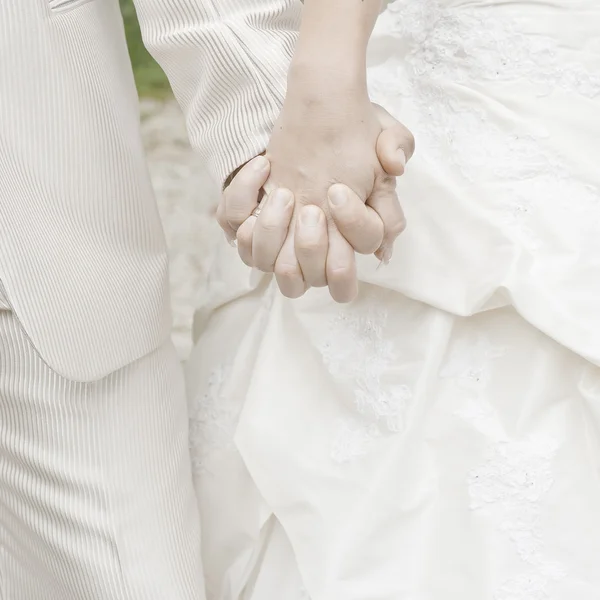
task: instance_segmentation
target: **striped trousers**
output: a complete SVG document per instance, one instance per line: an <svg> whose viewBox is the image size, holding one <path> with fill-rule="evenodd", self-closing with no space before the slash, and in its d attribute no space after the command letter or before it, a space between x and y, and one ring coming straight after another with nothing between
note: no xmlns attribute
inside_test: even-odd
<svg viewBox="0 0 600 600"><path fill-rule="evenodd" d="M188 446L188 420L181 366L170 343L97 383L76 383L60 377L43 362L23 331L0 288L0 600L204 600L204 589L201 565L199 515L193 488Z"/></svg>

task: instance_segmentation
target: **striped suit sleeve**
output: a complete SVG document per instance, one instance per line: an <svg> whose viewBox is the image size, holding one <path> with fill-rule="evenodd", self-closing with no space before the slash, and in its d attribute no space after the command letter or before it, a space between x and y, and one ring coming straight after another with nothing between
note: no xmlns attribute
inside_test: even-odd
<svg viewBox="0 0 600 600"><path fill-rule="evenodd" d="M299 0L135 0L145 44L167 75L185 116L191 144L204 158L215 180L220 184L238 167L264 151L285 97L288 69L295 45L300 24L302 4Z"/></svg>

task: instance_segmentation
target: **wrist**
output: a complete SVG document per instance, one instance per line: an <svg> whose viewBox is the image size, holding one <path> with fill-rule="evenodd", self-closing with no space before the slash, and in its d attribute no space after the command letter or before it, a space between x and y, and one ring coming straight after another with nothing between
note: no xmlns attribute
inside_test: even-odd
<svg viewBox="0 0 600 600"><path fill-rule="evenodd" d="M294 62L310 65L316 69L331 71L335 66L344 77L361 78L365 76L367 47L381 7L381 0L304 0L304 5L299 35L294 55Z"/></svg>
<svg viewBox="0 0 600 600"><path fill-rule="evenodd" d="M323 60L323 54L319 55L304 53L295 54L288 73L288 96L306 96L327 98L344 96L349 97L368 98L366 71L366 64L357 59L356 61L338 60Z"/></svg>

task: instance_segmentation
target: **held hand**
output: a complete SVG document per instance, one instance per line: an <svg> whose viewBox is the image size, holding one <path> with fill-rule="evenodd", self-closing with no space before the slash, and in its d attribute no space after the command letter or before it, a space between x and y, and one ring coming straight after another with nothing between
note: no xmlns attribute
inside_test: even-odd
<svg viewBox="0 0 600 600"><path fill-rule="evenodd" d="M381 258L388 259L391 251L390 241L399 232L397 222L404 220L395 191L395 176L403 174L406 158L411 156L415 145L411 134L386 112L355 94L343 102L329 94L323 100L310 105L310 112L303 114L306 103L289 94L280 119L267 150L271 163L270 185L292 189L295 195L295 208L288 234L280 252L263 263L255 260L255 267L265 271L273 270L283 294L291 298L301 296L308 287L328 285L332 296L336 301L345 302L354 298L357 292L355 250L362 253L377 251ZM344 199L339 187L329 188L336 183L341 183L351 190L350 197L359 201L349 205L357 208L362 204L362 218L359 229L355 226L353 231L340 232L333 215L341 212L345 205L338 202ZM363 205L368 199L370 208L388 209L387 219L392 219L394 229L384 238L373 212ZM263 245L260 217L254 231L252 246ZM349 225L357 223L355 213L345 216ZM315 206L323 210L324 218L315 210ZM380 160L378 150L385 154Z"/></svg>
<svg viewBox="0 0 600 600"><path fill-rule="evenodd" d="M309 239L304 216L309 211L315 213L315 206L305 206L300 209L295 231L295 250L306 286L320 286L324 263L327 282L332 296L337 301L344 302L353 299L357 292L357 284L355 266L355 252L366 254L374 253L382 262L388 262L391 257L395 240L405 227L405 220L396 192L396 177L403 174L406 161L414 153L414 139L409 130L378 105L372 105L383 129L377 140L376 151L378 160L385 171L385 175L377 177L372 192L366 201L345 184L335 184L327 190L327 207L334 226L325 227L323 217L318 221L320 229L318 235L313 226Z"/></svg>
<svg viewBox="0 0 600 600"><path fill-rule="evenodd" d="M364 203L375 188L384 185L388 176L383 170L376 154L377 139L382 129L372 106L365 95L356 92L340 96L326 86L320 86L317 94L308 98L302 93L289 92L267 149L267 156L271 163L270 186L292 189L295 196L295 208L288 234L276 259L273 269L282 293L292 298L302 295L308 287L329 285L332 296L339 301L349 301L355 294L356 282L353 250L335 225L328 200L328 190L334 183L342 183L351 189ZM329 244L316 247L299 234L303 230L307 232L312 228L311 239L321 239L326 231ZM262 230L257 222L253 243L262 244ZM257 268L267 270L270 264L257 262ZM319 207L324 214L325 219L314 207Z"/></svg>
<svg viewBox="0 0 600 600"><path fill-rule="evenodd" d="M414 153L414 139L408 130L381 107L372 105L382 130L377 139L376 150L378 161L386 172L365 203L358 195L344 185L333 185L327 191L329 224L325 212L310 205L305 205L298 210L294 234L295 247L301 256L304 286L322 284L323 263L329 269L333 285L332 295L339 300L349 300L355 295L356 281L354 251L365 254L375 251L376 256L383 261L389 260L395 239L404 228L404 218L395 190L395 178L388 175L402 175L405 162ZM237 237L240 255L246 264L259 267L268 272L273 271L288 231L294 207L289 193L283 190L262 200L260 217L250 215L258 206L260 188L270 176L269 162L258 156L241 170L224 193L218 211L218 219L230 242Z"/></svg>

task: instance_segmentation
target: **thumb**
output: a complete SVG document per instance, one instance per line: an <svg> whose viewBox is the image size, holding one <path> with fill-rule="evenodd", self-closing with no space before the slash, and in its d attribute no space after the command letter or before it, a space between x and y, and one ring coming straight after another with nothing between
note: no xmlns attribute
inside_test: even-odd
<svg viewBox="0 0 600 600"><path fill-rule="evenodd" d="M374 105L377 117L380 123L382 130L378 138L376 146L376 152L379 160L382 167L389 175L400 176L404 173L406 163L412 156L415 149L415 142L414 137L410 131L384 109L378 105Z"/></svg>

